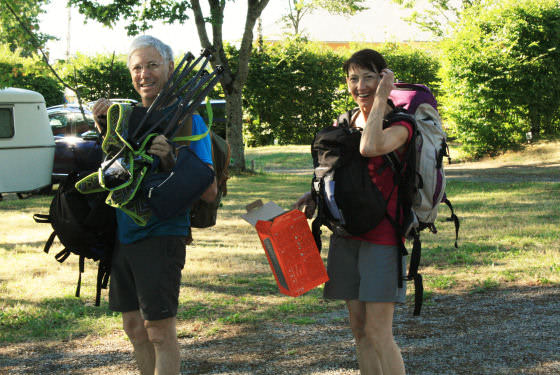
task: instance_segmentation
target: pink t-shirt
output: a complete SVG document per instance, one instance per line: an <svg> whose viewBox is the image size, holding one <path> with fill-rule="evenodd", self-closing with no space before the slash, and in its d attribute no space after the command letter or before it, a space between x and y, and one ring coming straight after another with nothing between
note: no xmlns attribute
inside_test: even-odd
<svg viewBox="0 0 560 375"><path fill-rule="evenodd" d="M368 164L369 174L373 182L381 192L385 200L389 199L387 206L387 212L395 219L398 194L398 186L394 186L394 173L390 166L386 166L379 175L379 171L384 165L385 161L383 156L376 156L369 159ZM353 238L381 245L396 245L397 243L395 231L389 220L385 217L375 228L364 234ZM411 123L400 121L392 124L389 126L405 126L409 133L406 144L408 145L411 139L413 131ZM398 153L401 158L404 154Z"/></svg>

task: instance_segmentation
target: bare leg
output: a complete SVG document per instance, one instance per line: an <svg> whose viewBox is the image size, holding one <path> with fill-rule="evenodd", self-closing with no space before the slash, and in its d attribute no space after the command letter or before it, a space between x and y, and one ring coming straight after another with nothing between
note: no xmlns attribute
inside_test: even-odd
<svg viewBox="0 0 560 375"><path fill-rule="evenodd" d="M155 356L154 345L150 342L147 331L144 325L144 321L139 312L140 311L124 312L123 315L123 327L133 346L135 356L141 375L153 375L155 367Z"/></svg>
<svg viewBox="0 0 560 375"><path fill-rule="evenodd" d="M145 324L149 339L155 350L155 375L175 375L179 374L180 368L180 356L179 347L176 330L176 318L174 317L164 319L155 321L146 321Z"/></svg>
<svg viewBox="0 0 560 375"><path fill-rule="evenodd" d="M362 375L405 375L404 364L400 350L394 340L392 332L392 328L394 309L394 303L375 303L355 301L347 301L347 305L349 310L352 330L356 339L360 369Z"/></svg>
<svg viewBox="0 0 560 375"><path fill-rule="evenodd" d="M366 338L365 323L366 325L366 312L365 303L356 300L346 301L349 312L350 324L355 340L359 366L361 375L381 375L383 374L380 361L376 351L372 348L370 343Z"/></svg>

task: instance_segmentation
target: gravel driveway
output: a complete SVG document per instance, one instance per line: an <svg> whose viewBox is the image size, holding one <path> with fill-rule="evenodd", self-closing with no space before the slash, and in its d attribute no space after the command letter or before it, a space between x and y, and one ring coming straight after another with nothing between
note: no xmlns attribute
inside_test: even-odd
<svg viewBox="0 0 560 375"><path fill-rule="evenodd" d="M398 306L395 318L395 337L402 350L408 375L455 374L523 374L560 375L560 287L529 287L521 289L494 290L485 293L435 296L426 304L420 317L413 317L409 306ZM282 323L248 326L233 326L227 331L210 338L181 338L182 374L216 374L227 375L272 374L312 374L316 375L359 374L352 338L348 326L346 313L344 309L318 316L316 324L300 325ZM89 337L62 342L24 343L0 347L0 374L109 374L116 375L135 374L135 366L128 344L119 332L107 338Z"/></svg>

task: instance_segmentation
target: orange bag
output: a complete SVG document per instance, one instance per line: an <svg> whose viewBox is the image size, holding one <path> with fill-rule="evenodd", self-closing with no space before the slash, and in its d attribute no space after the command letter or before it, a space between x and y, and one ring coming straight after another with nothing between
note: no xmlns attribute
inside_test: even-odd
<svg viewBox="0 0 560 375"><path fill-rule="evenodd" d="M255 226L281 293L295 297L303 294L328 280L327 273L311 232L305 215L300 210L292 210L274 218L270 221L258 220Z"/></svg>

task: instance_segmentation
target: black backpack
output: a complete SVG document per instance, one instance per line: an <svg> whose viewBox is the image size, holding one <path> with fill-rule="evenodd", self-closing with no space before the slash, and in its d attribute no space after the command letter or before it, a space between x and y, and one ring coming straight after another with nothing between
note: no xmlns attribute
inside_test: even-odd
<svg viewBox="0 0 560 375"><path fill-rule="evenodd" d="M384 217L386 203L381 193L372 182L367 167L368 159L362 156L359 151L359 145L361 137L361 129L352 128L347 125L331 126L318 132L312 144L312 155L314 166L314 175L312 183L312 192L319 213L313 223L313 233L319 249L321 248L320 237L320 226L325 225L334 233L342 236L361 235L377 225Z"/></svg>
<svg viewBox="0 0 560 375"><path fill-rule="evenodd" d="M231 157L231 150L227 141L217 134L212 131L210 133L213 165L217 183L218 194L213 202L206 202L200 199L193 205L190 212L191 226L197 228L205 228L213 226L216 224L218 210L222 205L221 199L227 195L227 181L229 177L228 169Z"/></svg>
<svg viewBox="0 0 560 375"><path fill-rule="evenodd" d="M404 233L404 227L412 220L410 199L414 186L407 181L414 180L414 169L410 168L395 173L395 185L399 185L398 207L402 207L406 217L401 221L399 208L395 220L386 212L387 203L378 189L371 180L368 169L368 158L363 157L358 150L361 137L361 129L349 127L358 107L339 116L336 124L318 132L312 144L312 156L314 164L314 175L312 183L312 194L317 206L317 216L312 224L312 232L319 250L321 249L321 226L326 225L333 233L344 236L358 236L367 232L380 223L382 219L387 218L395 228L400 255L409 255L401 240ZM421 250L412 253L407 279L415 282L415 306L414 315L419 315L423 296L422 278L418 271ZM414 118L402 111L393 111L384 120L384 127L398 121L407 121L413 125L413 139L415 139L416 127ZM393 153L385 156L384 168L395 168L394 164L398 163L396 154ZM406 155L407 165L415 166L413 147L409 147ZM398 285L402 287L404 278L401 265L402 257L398 256L399 263ZM403 225L397 224L403 221Z"/></svg>
<svg viewBox="0 0 560 375"><path fill-rule="evenodd" d="M50 205L49 214L34 214L34 220L38 223L50 223L53 228L53 232L49 237L44 247L44 252L48 253L56 236L65 248L55 255L55 259L62 263L73 253L79 256L79 275L75 297L80 297L81 275L84 271L84 259L91 259L99 262L98 268L95 305L99 307L101 290L107 288L110 273L112 252L115 244L116 234L116 220L114 208L105 204L106 192L100 193L82 194L75 189L75 184L83 175L73 172L61 183Z"/></svg>

